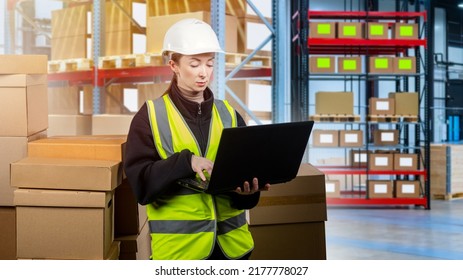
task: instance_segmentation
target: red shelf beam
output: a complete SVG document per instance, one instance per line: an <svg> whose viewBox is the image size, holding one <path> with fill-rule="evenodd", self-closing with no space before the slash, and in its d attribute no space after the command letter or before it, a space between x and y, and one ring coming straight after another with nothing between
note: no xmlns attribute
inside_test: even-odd
<svg viewBox="0 0 463 280"><path fill-rule="evenodd" d="M394 170L372 170L352 168L340 169L326 168L318 166L317 168L325 174L336 175L416 175L423 176L425 180L427 177L427 170L423 169L424 170L412 170L408 171Z"/></svg>
<svg viewBox="0 0 463 280"><path fill-rule="evenodd" d="M163 80L167 81L171 79L172 76L172 72L169 66L150 66L148 67L120 68L112 69L98 69L98 80L96 84L99 86L103 86L108 81L114 79L119 83L124 82L152 82L155 77L159 77ZM94 70L90 70L86 71L80 71L56 73L48 73L48 82L54 82L67 81L71 85L83 85L85 84L90 85L94 84ZM250 78L259 77L271 77L272 73L272 68L257 68L255 69L243 69L237 72L233 78L242 78L246 77ZM226 74L230 73L232 71L227 69Z"/></svg>
<svg viewBox="0 0 463 280"><path fill-rule="evenodd" d="M427 210L428 206L427 200L424 196L424 198L372 198L368 199L364 198L326 198L327 205L386 205L411 205L424 206Z"/></svg>
<svg viewBox="0 0 463 280"><path fill-rule="evenodd" d="M370 12L362 11L320 11L308 10L308 18L311 19L370 19L381 20L385 19L398 20L416 20L421 17L422 17L424 21L427 21L427 11L419 12L388 12L368 11Z"/></svg>

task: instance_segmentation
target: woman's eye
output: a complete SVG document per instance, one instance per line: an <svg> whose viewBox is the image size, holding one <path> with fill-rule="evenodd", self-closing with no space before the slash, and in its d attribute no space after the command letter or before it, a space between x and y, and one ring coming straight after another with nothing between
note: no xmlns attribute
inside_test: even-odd
<svg viewBox="0 0 463 280"><path fill-rule="evenodd" d="M195 68L199 66L198 64L190 64L190 67Z"/></svg>
<svg viewBox="0 0 463 280"><path fill-rule="evenodd" d="M207 67L213 67L215 65L213 64L207 64Z"/></svg>

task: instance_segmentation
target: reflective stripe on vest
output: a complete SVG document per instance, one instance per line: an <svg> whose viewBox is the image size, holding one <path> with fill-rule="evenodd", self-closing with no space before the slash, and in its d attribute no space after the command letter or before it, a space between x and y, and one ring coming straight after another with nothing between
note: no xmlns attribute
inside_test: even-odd
<svg viewBox="0 0 463 280"><path fill-rule="evenodd" d="M247 228L244 211L231 208L229 196L213 196L203 193L199 193L186 188L181 188L181 192L160 198L154 203L147 206L148 217L152 240L152 259L199 259L206 258L212 252L216 233L219 245L227 256L231 258L238 258L252 250L253 246L252 238ZM196 155L202 156L199 146L192 132L167 94L161 98L154 101L147 101L148 110L153 137L156 149L161 158L165 159L177 152L188 149ZM236 114L233 108L225 101L215 100L213 107L207 147L205 157L214 161L220 138L223 128L237 126Z"/></svg>

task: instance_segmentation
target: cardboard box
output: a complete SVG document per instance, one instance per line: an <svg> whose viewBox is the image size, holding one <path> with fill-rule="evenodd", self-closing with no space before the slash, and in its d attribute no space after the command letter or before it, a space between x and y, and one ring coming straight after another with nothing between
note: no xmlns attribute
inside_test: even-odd
<svg viewBox="0 0 463 280"><path fill-rule="evenodd" d="M373 133L373 140L375 145L380 146L393 146L398 145L399 141L399 131L397 130L375 130Z"/></svg>
<svg viewBox="0 0 463 280"><path fill-rule="evenodd" d="M414 57L394 57L393 60L393 72L397 74L416 74L416 58Z"/></svg>
<svg viewBox="0 0 463 280"><path fill-rule="evenodd" d="M79 102L80 98L80 94L79 90L77 86L71 86L67 87L48 87L48 114L55 115L75 115L79 114L80 110L80 104Z"/></svg>
<svg viewBox="0 0 463 280"><path fill-rule="evenodd" d="M339 131L339 146L342 147L362 147L363 145L363 131L361 130L343 130Z"/></svg>
<svg viewBox="0 0 463 280"><path fill-rule="evenodd" d="M146 210L146 206L140 205L138 203L131 187L129 184L127 179L123 180L121 185L116 188L115 192L114 227L114 231L115 237L130 235L137 235L141 232L142 228L148 219Z"/></svg>
<svg viewBox="0 0 463 280"><path fill-rule="evenodd" d="M369 39L389 39L389 24L385 22L367 22L366 25L366 37Z"/></svg>
<svg viewBox="0 0 463 280"><path fill-rule="evenodd" d="M49 124L48 133L49 136L68 136L87 135L91 135L92 129L92 115L49 115L48 120Z"/></svg>
<svg viewBox="0 0 463 280"><path fill-rule="evenodd" d="M370 170L393 170L393 154L377 153L371 153L369 154L368 155L368 165Z"/></svg>
<svg viewBox="0 0 463 280"><path fill-rule="evenodd" d="M357 150L353 149L351 150L350 151L350 165L353 167L362 168L367 166L368 160L368 154L371 152L364 150Z"/></svg>
<svg viewBox="0 0 463 280"><path fill-rule="evenodd" d="M72 36L56 38L51 38L51 59L54 60L71 59L88 58L88 43L86 35L79 35L77 36Z"/></svg>
<svg viewBox="0 0 463 280"><path fill-rule="evenodd" d="M337 130L319 130L317 129L312 131L313 146L318 147L338 147L339 145L339 131Z"/></svg>
<svg viewBox="0 0 463 280"><path fill-rule="evenodd" d="M337 22L337 38L350 39L360 39L364 38L364 28L362 23L360 22Z"/></svg>
<svg viewBox="0 0 463 280"><path fill-rule="evenodd" d="M164 36L168 29L176 22L182 19L189 18L194 18L202 20L210 24L211 17L210 12L200 11L196 12L183 13L167 15L150 16L147 20L147 27L146 31L147 37L146 44L146 51L150 53L161 53ZM228 15L225 16L225 43L224 52L235 53L239 52L238 47L238 30L244 31L246 27L238 27L238 21L236 17ZM165 6L165 3L161 4ZM209 8L206 10L210 10L210 6ZM247 33L243 33L244 36Z"/></svg>
<svg viewBox="0 0 463 280"><path fill-rule="evenodd" d="M46 132L42 132L28 137L0 137L0 206L13 206L13 196L15 188L11 187L10 180L10 163L15 162L27 156L28 148L27 146L29 141L32 141L38 139L43 138L47 136Z"/></svg>
<svg viewBox="0 0 463 280"><path fill-rule="evenodd" d="M45 55L0 55L0 74L48 74L48 57Z"/></svg>
<svg viewBox="0 0 463 280"><path fill-rule="evenodd" d="M325 38L332 39L336 38L336 22L309 22L309 37L312 38Z"/></svg>
<svg viewBox="0 0 463 280"><path fill-rule="evenodd" d="M150 259L151 253L151 239L148 222L146 222L142 227L140 234L124 236L118 237L114 239L121 243L121 248L119 258L121 260L146 260Z"/></svg>
<svg viewBox="0 0 463 280"><path fill-rule="evenodd" d="M417 92L391 92L390 94L389 92L389 97L394 99L395 105L395 109L396 115L405 115L418 116L419 112L419 97Z"/></svg>
<svg viewBox="0 0 463 280"><path fill-rule="evenodd" d="M237 51L239 53L251 53L268 38L272 34L271 32L258 16L247 16L245 17L238 18ZM272 51L272 39L255 54L265 56L270 56ZM267 18L267 19L271 25L271 19Z"/></svg>
<svg viewBox="0 0 463 280"><path fill-rule="evenodd" d="M102 160L113 161L124 161L126 139L126 135L108 135L106 136L79 136L61 137L57 136L30 142L28 145L28 153L29 157L61 158L66 159Z"/></svg>
<svg viewBox="0 0 463 280"><path fill-rule="evenodd" d="M52 27L51 32L51 38L58 38L76 36L84 36L90 32L90 30L87 30L88 25L88 21L91 20L89 12L93 9L91 5L79 5L77 6L55 10L51 11L51 23Z"/></svg>
<svg viewBox="0 0 463 280"><path fill-rule="evenodd" d="M463 172L461 172L461 166L463 166L463 145L455 144L450 145L448 144L431 144L430 151L431 154L430 159L431 163L430 170L430 180L431 184L430 191L432 196L436 195L448 198L453 196L454 194L463 193Z"/></svg>
<svg viewBox="0 0 463 280"><path fill-rule="evenodd" d="M255 243L253 252L250 259L255 260L326 260L326 248L325 223L322 221L318 222L313 222L267 225L255 225L249 227Z"/></svg>
<svg viewBox="0 0 463 280"><path fill-rule="evenodd" d="M417 170L418 168L418 155L416 154L407 154L395 153L394 156L394 170Z"/></svg>
<svg viewBox="0 0 463 280"><path fill-rule="evenodd" d="M16 207L0 207L0 260L14 260L17 258L16 253Z"/></svg>
<svg viewBox="0 0 463 280"><path fill-rule="evenodd" d="M369 73L384 74L392 74L394 69L393 66L393 57L369 57Z"/></svg>
<svg viewBox="0 0 463 280"><path fill-rule="evenodd" d="M130 17L133 17L133 3L141 1L127 0L117 1L117 5L111 1L105 2L105 32L113 32L118 31L129 30L134 29ZM122 7L123 9L122 11L118 6Z"/></svg>
<svg viewBox="0 0 463 280"><path fill-rule="evenodd" d="M395 113L395 103L393 99L391 98L379 98L373 97L369 99L369 114L372 115L394 115Z"/></svg>
<svg viewBox="0 0 463 280"><path fill-rule="evenodd" d="M227 82L227 85L233 92L247 107L257 117L261 120L271 120L272 116L272 82L267 80L256 80L246 79L244 80L234 80ZM224 98L229 101L230 105L240 114L248 124L252 119L251 117L227 91Z"/></svg>
<svg viewBox="0 0 463 280"><path fill-rule="evenodd" d="M353 96L353 92L317 92L316 97L315 104L316 114L340 114L353 115L353 109L354 105Z"/></svg>
<svg viewBox="0 0 463 280"><path fill-rule="evenodd" d="M393 198L393 185L392 181L388 180L369 180L368 183L369 198Z"/></svg>
<svg viewBox="0 0 463 280"><path fill-rule="evenodd" d="M335 73L336 70L335 61L334 57L326 56L311 56L309 59L309 71L312 73Z"/></svg>
<svg viewBox="0 0 463 280"><path fill-rule="evenodd" d="M156 83L154 84L139 84L137 85L138 93L138 109L139 109L144 105L147 100L154 100L162 96L167 90L170 84L171 83Z"/></svg>
<svg viewBox="0 0 463 280"><path fill-rule="evenodd" d="M300 168L297 177L291 181L286 183L273 185L270 191L266 192L262 192L258 205L254 208L247 211L247 220L250 225L281 224L305 222L326 221L327 217L326 208L325 185L325 175L320 171L311 165L303 163Z"/></svg>
<svg viewBox="0 0 463 280"><path fill-rule="evenodd" d="M398 180L396 181L395 182L395 196L398 198L419 198L420 196L420 182L418 181L406 181Z"/></svg>
<svg viewBox="0 0 463 280"><path fill-rule="evenodd" d="M340 197L341 193L340 192L340 181L338 180L327 180L325 181L326 197Z"/></svg>
<svg viewBox="0 0 463 280"><path fill-rule="evenodd" d="M105 47L104 56L115 56L131 54L142 54L147 52L146 46L146 42L149 40L147 36L134 32L130 30L119 30L121 31L107 32L105 34Z"/></svg>
<svg viewBox="0 0 463 280"><path fill-rule="evenodd" d="M337 66L337 72L340 73L354 74L358 73L362 73L362 70L361 57L340 57L342 56L338 57Z"/></svg>
<svg viewBox="0 0 463 280"><path fill-rule="evenodd" d="M114 161L93 160L71 159L47 158L38 158L28 157L11 164L11 185L18 188L49 189L76 190L105 191L110 191L116 188L122 182L122 166L120 162Z"/></svg>
<svg viewBox="0 0 463 280"><path fill-rule="evenodd" d="M0 121L2 124L0 127L0 137L5 136L28 136L47 129L48 125L48 118L47 114L48 110L47 101L47 90L45 84L38 84L36 85L29 85L26 87L0 87L0 98L3 102L0 102Z"/></svg>
<svg viewBox="0 0 463 280"><path fill-rule="evenodd" d="M134 115L116 115L103 114L99 115L92 115L92 135L127 135L129 131L130 125Z"/></svg>
<svg viewBox="0 0 463 280"><path fill-rule="evenodd" d="M48 259L103 259L108 255L113 239L113 226L112 222L113 208L113 192L96 192L19 189L15 191L15 202L17 210L17 258Z"/></svg>
<svg viewBox="0 0 463 280"><path fill-rule="evenodd" d="M410 39L408 40L418 39L418 24L414 23L409 23L395 22L393 28L393 38L396 39Z"/></svg>

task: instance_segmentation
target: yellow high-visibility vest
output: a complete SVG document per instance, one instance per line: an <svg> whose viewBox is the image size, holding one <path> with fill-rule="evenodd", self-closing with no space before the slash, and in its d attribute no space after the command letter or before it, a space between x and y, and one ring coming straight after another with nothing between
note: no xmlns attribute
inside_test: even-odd
<svg viewBox="0 0 463 280"><path fill-rule="evenodd" d="M184 188L177 193L163 196L147 206L147 211L151 235L152 259L162 259L166 260L181 259L191 260L196 259L205 259L212 253L216 240L224 254L231 259L237 259L250 252L255 246L247 224L244 211L232 208L229 196L225 195L212 195ZM214 100L206 154L202 155L199 145L184 119L167 94L161 98L147 101L148 112L155 146L160 158L165 159L177 152L187 149L197 156L202 156L214 161L223 128L236 127L237 121L234 109L226 101Z"/></svg>

